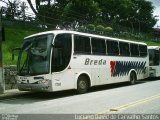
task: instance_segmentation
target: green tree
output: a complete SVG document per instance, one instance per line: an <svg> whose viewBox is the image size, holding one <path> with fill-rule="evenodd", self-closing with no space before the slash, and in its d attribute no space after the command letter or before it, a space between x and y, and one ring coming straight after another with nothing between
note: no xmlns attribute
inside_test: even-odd
<svg viewBox="0 0 160 120"><path fill-rule="evenodd" d="M1 1L5 3L7 7L6 8L5 12L4 13L6 18L8 19L12 19L12 20L16 18L14 17L18 17L20 13L19 9L18 11L19 7L19 3L20 4L19 0L12 0L14 1L9 0L7 1Z"/></svg>
<svg viewBox="0 0 160 120"><path fill-rule="evenodd" d="M49 0L36 0L36 8L34 8L31 2L31 0L27 0L34 13L36 14L37 18L46 23L52 24L55 27L59 26L61 28L75 29L79 27L80 26L84 26L90 24L108 26L108 25L116 28L117 25L121 25L126 27L131 28L132 32L135 30L140 32L142 31L146 32L154 26L156 22L156 20L153 15L153 9L154 9L151 3L151 2L144 0L53 0L55 1Z"/></svg>
<svg viewBox="0 0 160 120"><path fill-rule="evenodd" d="M151 2L144 0L95 0L99 3L99 7L101 8L101 15L104 22L104 23L117 24L125 26L131 28L132 30L136 29L140 31L145 31L150 29L155 25L156 21L152 13L153 13L153 9L154 9L151 3Z"/></svg>
<svg viewBox="0 0 160 120"><path fill-rule="evenodd" d="M59 24L59 26L63 24L63 10L66 5L67 5L68 1L69 0L53 0L55 1L49 0L37 0L35 1L36 7L37 8L34 8L32 3L31 0L27 0L31 8L36 15L36 19L39 20L45 24L50 25L51 25L52 28L56 28Z"/></svg>
<svg viewBox="0 0 160 120"><path fill-rule="evenodd" d="M1 9L3 9L3 17L8 18L6 19L15 20L13 19L18 20L18 17L20 21L22 18L25 22L26 18L26 9L28 9L28 7L25 2L21 2L18 0L12 0L4 1L2 0L2 2L6 4L7 7L3 6L2 7Z"/></svg>
<svg viewBox="0 0 160 120"><path fill-rule="evenodd" d="M26 19L26 11L28 8L28 7L25 2L22 2L20 5L21 10L20 8L21 12L21 15L24 22Z"/></svg>
<svg viewBox="0 0 160 120"><path fill-rule="evenodd" d="M153 11L154 7L153 7L151 2L150 1L140 0L141 1L137 0L132 0L133 4L134 2L134 8L133 6L135 14L135 20L134 18L135 27L140 31L138 32L151 30L152 27L156 24L156 20L154 16L153 15Z"/></svg>
<svg viewBox="0 0 160 120"><path fill-rule="evenodd" d="M69 24L76 23L74 24L83 25L87 25L89 23L94 23L94 22L97 18L99 16L99 12L100 10L98 6L98 3L93 0L72 0L65 6L64 11L64 21L69 21Z"/></svg>

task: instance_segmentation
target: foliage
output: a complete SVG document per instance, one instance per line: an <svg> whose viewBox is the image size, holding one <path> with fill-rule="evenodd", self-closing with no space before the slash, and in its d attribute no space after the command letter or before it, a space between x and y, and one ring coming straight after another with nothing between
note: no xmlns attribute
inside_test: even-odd
<svg viewBox="0 0 160 120"><path fill-rule="evenodd" d="M104 27L102 25L98 25L97 27L96 25L96 31L100 31L103 32L104 31Z"/></svg>
<svg viewBox="0 0 160 120"><path fill-rule="evenodd" d="M88 24L92 24L96 26L98 25L109 26L113 26L122 25L131 29L132 32L138 31L141 32L149 32L154 25L155 25L156 21L155 17L153 15L153 11L154 7L153 7L151 2L146 0L35 0L35 4L32 0L27 0L29 4L31 9L32 9L36 16L36 21L41 21L43 22L43 26L47 26L52 25L52 28L69 29L76 29L80 26L87 26ZM25 20L26 18L24 17L25 13L25 11L27 8L25 4L24 3L20 5L20 3L15 0L12 1L8 0L8 2L6 2L7 6L7 10L6 10L5 14L7 18L15 18L16 15L22 16L22 19ZM37 5L34 9L33 4ZM19 10L21 11L16 11Z"/></svg>
<svg viewBox="0 0 160 120"><path fill-rule="evenodd" d="M83 32L85 32L85 28L86 30L85 26L80 26L78 29L78 31Z"/></svg>
<svg viewBox="0 0 160 120"><path fill-rule="evenodd" d="M23 43L23 39L24 37L32 34L38 31L23 30L25 29L21 28L17 28L16 26L12 28L5 28L5 33L6 39L4 43L3 41L3 60L4 64L16 64L17 59L18 55L17 53L15 56L15 60L16 61L12 62L12 49L17 47L21 47L22 43Z"/></svg>
<svg viewBox="0 0 160 120"><path fill-rule="evenodd" d="M156 20L152 14L153 12L153 7L151 3L151 2L144 0L82 0L69 0L71 1L65 0L55 0L55 1L51 3L51 0L36 0L37 17L39 16L40 19L44 19L50 23L55 24L55 28L58 24L59 26L72 29L72 28L76 28L77 24L80 26L89 24L90 23L97 25L98 24L107 25L107 23L125 25L123 26L129 27L133 30L136 29L140 31L144 31L149 30L155 25L156 21ZM42 3L46 2L45 3L47 4L40 4ZM43 17L46 16L45 18Z"/></svg>
<svg viewBox="0 0 160 120"><path fill-rule="evenodd" d="M82 0L53 0L35 0L35 3L30 1L32 0L27 0L34 13L36 14L36 21L42 21L44 25L45 24L52 24L53 28L57 28L57 27L62 29L64 28L75 29L79 26L84 26L88 24L89 23L96 25L100 24L104 26L108 26L109 23L111 25L109 26L122 25L132 29L132 31L136 30L140 31L144 31L149 30L153 27L156 21L154 16L152 15L153 11L153 7L151 3L151 2L144 0L139 0L141 1L135 0ZM12 0L8 0L8 10L11 6L15 6L15 10L19 8L18 2L15 1L17 0L10 1ZM27 9L27 8L24 3L21 6L21 11L23 11L22 17L23 16L24 16L25 9ZM36 8L32 7L34 3L36 6ZM13 14L11 13L7 15L15 15L15 13ZM15 5L10 5L13 4Z"/></svg>
<svg viewBox="0 0 160 120"><path fill-rule="evenodd" d="M18 0L10 0L6 1L1 1L5 3L7 7L2 6L0 9L1 9L0 13L1 11L1 16L4 17L5 17L5 19L13 20L20 19L25 21L26 19L27 21L26 16L26 11L28 8L28 7L25 2L21 2Z"/></svg>
<svg viewBox="0 0 160 120"><path fill-rule="evenodd" d="M104 27L104 32L109 32L109 33L113 32L113 28L111 27L106 27L105 29Z"/></svg>
<svg viewBox="0 0 160 120"><path fill-rule="evenodd" d="M91 31L95 31L95 25L91 24L88 24L87 27L88 30Z"/></svg>

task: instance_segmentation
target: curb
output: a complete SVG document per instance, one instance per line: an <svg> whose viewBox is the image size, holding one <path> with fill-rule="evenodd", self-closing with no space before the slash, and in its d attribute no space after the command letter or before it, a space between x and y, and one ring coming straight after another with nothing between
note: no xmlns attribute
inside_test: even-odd
<svg viewBox="0 0 160 120"><path fill-rule="evenodd" d="M13 89L9 90L5 90L4 94L0 94L0 100L12 98L18 97L18 96L29 93L28 91L20 91L17 89Z"/></svg>

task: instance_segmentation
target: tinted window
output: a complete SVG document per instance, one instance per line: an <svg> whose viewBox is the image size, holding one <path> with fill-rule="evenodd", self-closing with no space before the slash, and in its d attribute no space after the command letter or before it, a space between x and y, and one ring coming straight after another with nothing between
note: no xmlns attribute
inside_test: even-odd
<svg viewBox="0 0 160 120"><path fill-rule="evenodd" d="M159 61L160 63L159 59L160 61L159 50L149 49L149 64L150 66L154 66L159 65Z"/></svg>
<svg viewBox="0 0 160 120"><path fill-rule="evenodd" d="M118 42L114 41L107 41L107 53L110 55L119 55L119 53Z"/></svg>
<svg viewBox="0 0 160 120"><path fill-rule="evenodd" d="M92 38L91 40L92 46L92 53L95 54L106 54L106 49L105 40L96 38Z"/></svg>
<svg viewBox="0 0 160 120"><path fill-rule="evenodd" d="M128 43L121 42L119 43L120 51L120 55L125 56L130 56L129 45Z"/></svg>
<svg viewBox="0 0 160 120"><path fill-rule="evenodd" d="M141 57L146 56L147 56L147 46L145 45L139 45L140 56L143 56Z"/></svg>
<svg viewBox="0 0 160 120"><path fill-rule="evenodd" d="M53 49L52 58L52 72L56 72L64 70L68 65L71 57L71 49L72 51L71 47L72 49L71 35L69 34L60 34L56 36Z"/></svg>
<svg viewBox="0 0 160 120"><path fill-rule="evenodd" d="M88 37L76 35L74 37L74 52L77 53L90 54L91 54L90 38Z"/></svg>
<svg viewBox="0 0 160 120"><path fill-rule="evenodd" d="M139 52L138 45L136 44L130 44L131 57L132 56L139 56Z"/></svg>

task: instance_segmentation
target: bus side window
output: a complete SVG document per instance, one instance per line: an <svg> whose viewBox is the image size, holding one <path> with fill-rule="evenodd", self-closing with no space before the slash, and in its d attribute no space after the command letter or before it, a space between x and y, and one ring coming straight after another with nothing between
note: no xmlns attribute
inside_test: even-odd
<svg viewBox="0 0 160 120"><path fill-rule="evenodd" d="M106 47L105 40L96 38L92 38L91 40L92 48L92 53L94 54L98 54L103 55L101 54L106 54Z"/></svg>
<svg viewBox="0 0 160 120"><path fill-rule="evenodd" d="M56 72L64 70L68 65L71 57L71 53L72 45L71 38L71 34L58 34L55 39L54 44L52 56L52 72Z"/></svg>
<svg viewBox="0 0 160 120"><path fill-rule="evenodd" d="M139 45L140 56L143 57L147 56L147 46L145 45Z"/></svg>
<svg viewBox="0 0 160 120"><path fill-rule="evenodd" d="M107 41L107 53L110 55L119 55L119 53L118 42L116 41L109 41L111 40Z"/></svg>
<svg viewBox="0 0 160 120"><path fill-rule="evenodd" d="M74 53L77 54L91 54L91 53L90 38L85 36L75 35L74 36Z"/></svg>
<svg viewBox="0 0 160 120"><path fill-rule="evenodd" d="M119 44L120 50L120 55L125 56L130 56L129 45L129 44L124 42L120 42Z"/></svg>
<svg viewBox="0 0 160 120"><path fill-rule="evenodd" d="M157 50L155 50L155 56L154 61L154 65L159 65L159 59L160 55L159 57L159 51Z"/></svg>
<svg viewBox="0 0 160 120"><path fill-rule="evenodd" d="M139 56L139 51L138 44L132 44L131 42L130 47L131 56Z"/></svg>

